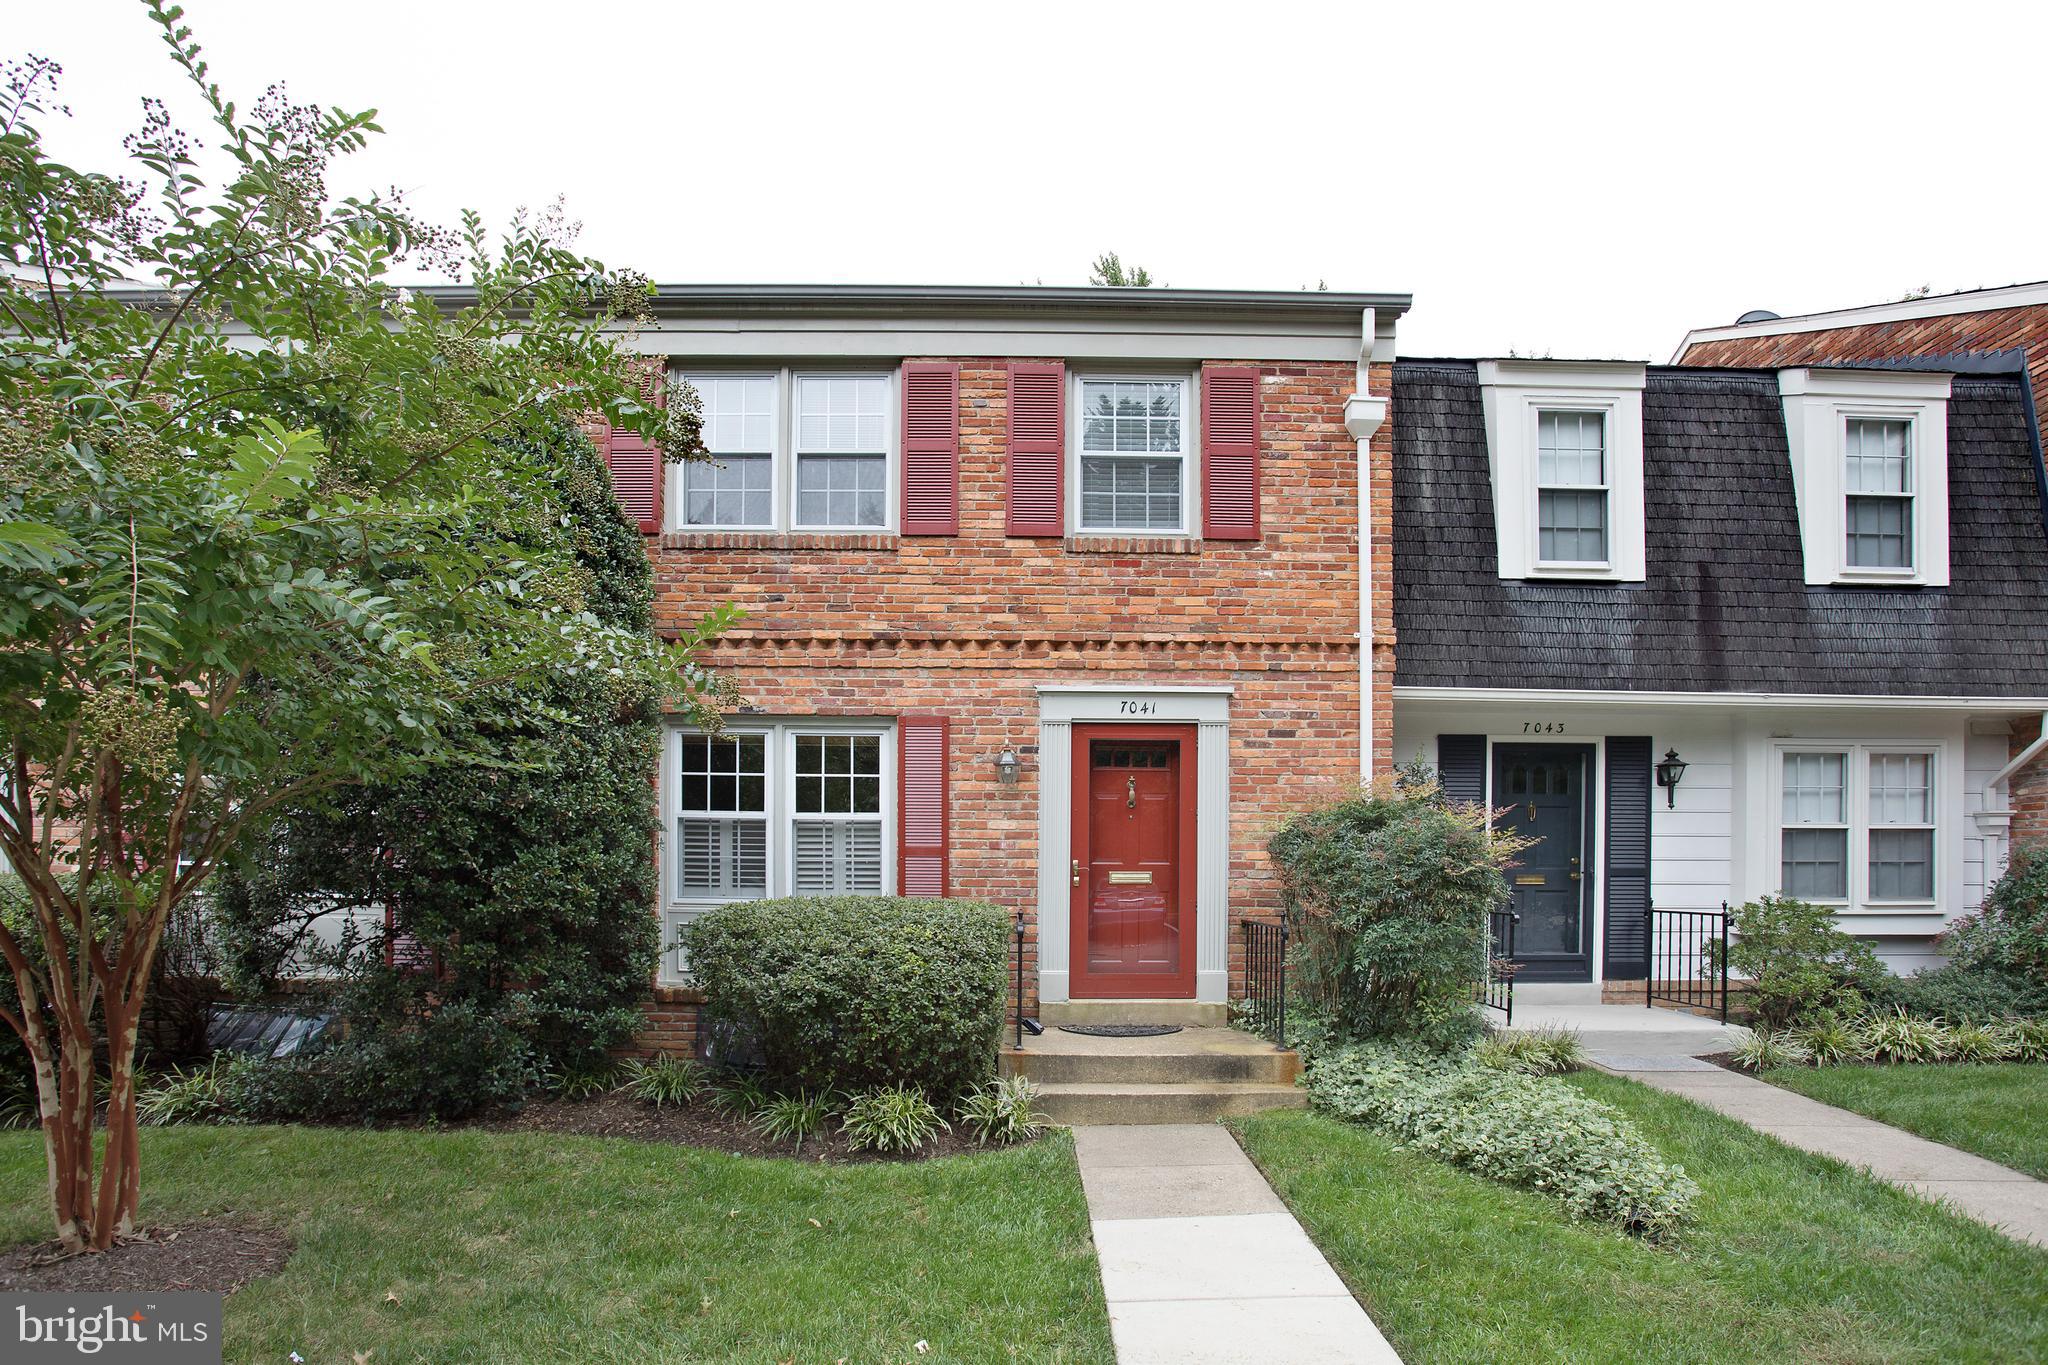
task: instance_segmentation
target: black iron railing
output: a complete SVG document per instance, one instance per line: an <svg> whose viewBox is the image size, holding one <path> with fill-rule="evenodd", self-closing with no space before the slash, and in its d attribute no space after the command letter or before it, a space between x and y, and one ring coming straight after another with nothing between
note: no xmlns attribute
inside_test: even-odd
<svg viewBox="0 0 2048 1365"><path fill-rule="evenodd" d="M1239 1018L1242 1026L1284 1049L1287 1045L1287 964L1289 932L1285 920L1242 920L1244 943L1244 991Z"/></svg>
<svg viewBox="0 0 2048 1365"><path fill-rule="evenodd" d="M1728 1018L1727 961L1729 915L1726 901L1718 910L1662 910L1652 905L1646 912L1646 943L1650 954L1645 1006L1653 1008L1660 1004L1713 1012L1725 1024Z"/></svg>
<svg viewBox="0 0 2048 1365"><path fill-rule="evenodd" d="M1514 960L1515 927L1519 922L1519 916L1510 910L1502 909L1490 912L1485 948L1485 962L1477 999L1483 1006L1504 1012L1504 1023L1512 1025L1515 974L1518 967Z"/></svg>
<svg viewBox="0 0 2048 1365"><path fill-rule="evenodd" d="M1021 1050L1025 1029L1024 959L1025 947L1025 921L1021 911L1016 913L1014 920L1014 952L1015 986L1014 1012L1015 1046Z"/></svg>

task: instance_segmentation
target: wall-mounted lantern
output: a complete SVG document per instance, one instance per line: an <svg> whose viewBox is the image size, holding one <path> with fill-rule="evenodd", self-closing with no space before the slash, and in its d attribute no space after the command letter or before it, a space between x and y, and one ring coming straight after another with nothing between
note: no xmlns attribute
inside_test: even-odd
<svg viewBox="0 0 2048 1365"><path fill-rule="evenodd" d="M1018 756L1012 749L1005 747L995 758L994 763L998 780L1003 785L1015 785L1018 780L1020 764Z"/></svg>
<svg viewBox="0 0 2048 1365"><path fill-rule="evenodd" d="M1662 761L1655 765L1657 785L1667 790L1667 808L1675 808L1675 793L1689 764L1678 756L1675 748L1670 748Z"/></svg>

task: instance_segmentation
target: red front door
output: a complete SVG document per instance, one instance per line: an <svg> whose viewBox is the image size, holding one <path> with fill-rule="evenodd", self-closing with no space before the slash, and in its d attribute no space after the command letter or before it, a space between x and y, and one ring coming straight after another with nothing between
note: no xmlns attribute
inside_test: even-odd
<svg viewBox="0 0 2048 1365"><path fill-rule="evenodd" d="M1072 884L1072 993L1080 997L1191 998L1194 986L1194 880L1190 870L1194 848L1194 726L1076 726L1074 734L1074 812Z"/></svg>

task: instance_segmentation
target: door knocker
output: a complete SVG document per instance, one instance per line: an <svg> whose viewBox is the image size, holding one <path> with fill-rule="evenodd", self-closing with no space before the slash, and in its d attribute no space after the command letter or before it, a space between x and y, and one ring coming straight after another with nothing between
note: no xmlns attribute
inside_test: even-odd
<svg viewBox="0 0 2048 1365"><path fill-rule="evenodd" d="M1533 801L1527 804L1528 818L1530 823L1535 823L1537 818L1537 811Z"/></svg>
<svg viewBox="0 0 2048 1365"><path fill-rule="evenodd" d="M1135 776L1133 775L1127 778L1127 807L1135 810L1136 803Z"/></svg>

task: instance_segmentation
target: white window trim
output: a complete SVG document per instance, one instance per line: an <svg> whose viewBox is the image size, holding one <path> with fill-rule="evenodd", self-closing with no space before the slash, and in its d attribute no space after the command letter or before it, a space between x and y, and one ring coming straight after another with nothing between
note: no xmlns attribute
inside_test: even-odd
<svg viewBox="0 0 2048 1365"><path fill-rule="evenodd" d="M1854 584L1944 586L1949 585L1947 415L1952 375L1915 372L1812 369L1781 370L1779 380L1801 527L1806 584L1817 586ZM1847 561L1847 430L1854 419L1906 422L1912 502L1911 539L1914 563L1906 568L1850 566Z"/></svg>
<svg viewBox="0 0 2048 1365"><path fill-rule="evenodd" d="M1503 580L1554 579L1582 581L1640 582L1646 579L1647 559L1645 533L1641 394L1647 382L1645 365L1596 362L1482 361L1479 370L1495 511L1498 572ZM1586 412L1602 416L1608 517L1606 561L1596 563L1542 561L1539 556L1539 424L1543 412Z"/></svg>
<svg viewBox="0 0 2048 1365"><path fill-rule="evenodd" d="M763 735L768 758L764 802L767 831L765 859L767 899L794 895L794 782L795 742L797 735L872 736L880 738L882 895L895 895L898 827L897 796L897 747L893 720L807 717L766 718L749 716L735 719L724 727L727 735ZM678 720L664 726L661 783L660 879L662 939L659 978L663 984L686 984L689 978L673 945L678 930L705 911L741 898L713 898L683 895L676 886L674 839L679 810L680 740L697 729Z"/></svg>
<svg viewBox="0 0 2048 1365"><path fill-rule="evenodd" d="M665 521L667 530L686 533L895 534L898 528L900 469L900 397L896 370L796 365L777 368L745 367L673 366L669 374L687 384L693 377L773 379L776 386L771 452L771 522L762 524L690 523L684 520L687 464L668 466ZM884 381L884 474L885 516L879 526L798 523L797 518L797 379L857 378Z"/></svg>
<svg viewBox="0 0 2048 1365"><path fill-rule="evenodd" d="M1529 503L1533 522L1530 532L1535 553L1534 568L1536 572L1581 576L1607 573L1613 569L1615 544L1614 529L1613 462L1609 453L1608 429L1612 420L1611 408L1604 406L1589 406L1581 403L1545 402L1533 409L1538 431L1534 447L1537 451L1537 463L1534 475L1535 495ZM1597 492L1603 495L1605 510L1602 534L1609 552L1607 558L1596 561L1546 560L1541 557L1541 501L1543 492ZM1601 458L1603 478L1597 485L1544 484L1541 477L1540 428L1544 414L1590 413L1601 418L1602 443Z"/></svg>
<svg viewBox="0 0 2048 1365"><path fill-rule="evenodd" d="M1954 826L1947 817L1949 772L1943 743L1905 740L1829 741L1799 741L1772 744L1769 775L1769 881L1774 894L1782 894L1782 836L1784 829L1783 770L1787 753L1846 754L1844 799L1847 822L1847 899L1811 901L1830 907L1842 915L1927 914L1943 908L1947 864L1943 842ZM1925 755L1929 760L1933 822L1931 885L1935 891L1931 897L1902 900L1875 900L1868 892L1871 821L1869 806L1869 764L1873 754Z"/></svg>
<svg viewBox="0 0 2048 1365"><path fill-rule="evenodd" d="M1200 523L1200 483L1201 423L1199 374L1186 371L1070 371L1068 378L1065 482L1067 489L1066 523L1068 534L1077 537L1187 537L1197 534ZM1182 463L1181 516L1178 527L1107 528L1082 526L1081 475L1084 383L1155 382L1178 381L1183 388L1180 459ZM1133 457L1162 457L1168 452L1124 452Z"/></svg>

